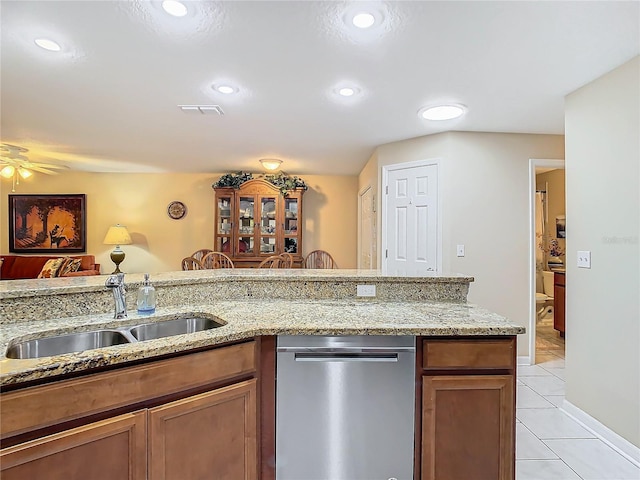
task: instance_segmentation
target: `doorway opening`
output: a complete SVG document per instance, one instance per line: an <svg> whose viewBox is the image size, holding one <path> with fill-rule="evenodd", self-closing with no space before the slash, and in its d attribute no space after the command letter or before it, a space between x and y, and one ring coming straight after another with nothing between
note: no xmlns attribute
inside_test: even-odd
<svg viewBox="0 0 640 480"><path fill-rule="evenodd" d="M359 205L358 214L359 218L358 225L359 229L358 236L359 240L358 245L358 258L357 267L360 269L371 269L376 268L376 219L375 214L376 210L374 189L369 184L359 192Z"/></svg>
<svg viewBox="0 0 640 480"><path fill-rule="evenodd" d="M565 343L564 310L565 260L565 224L565 189L564 160L530 159L530 304L529 341L530 363L535 364L560 358L564 359Z"/></svg>

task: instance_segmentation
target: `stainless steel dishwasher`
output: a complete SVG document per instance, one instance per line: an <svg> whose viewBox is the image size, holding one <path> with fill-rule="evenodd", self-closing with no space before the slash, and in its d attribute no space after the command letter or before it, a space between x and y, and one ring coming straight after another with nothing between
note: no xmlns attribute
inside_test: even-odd
<svg viewBox="0 0 640 480"><path fill-rule="evenodd" d="M413 480L415 384L415 336L279 336L277 346L276 422L276 480Z"/></svg>

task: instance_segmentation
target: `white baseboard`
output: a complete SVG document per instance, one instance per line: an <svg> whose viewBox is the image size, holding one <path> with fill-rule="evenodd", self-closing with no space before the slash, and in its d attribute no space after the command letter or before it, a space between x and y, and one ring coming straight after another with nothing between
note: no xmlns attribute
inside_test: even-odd
<svg viewBox="0 0 640 480"><path fill-rule="evenodd" d="M640 467L640 448L631 443L570 402L565 399L560 409L579 423L588 430L610 446L615 450L637 466Z"/></svg>
<svg viewBox="0 0 640 480"><path fill-rule="evenodd" d="M531 357L529 356L518 356L517 359L517 365L524 365L528 366L532 364L531 361Z"/></svg>

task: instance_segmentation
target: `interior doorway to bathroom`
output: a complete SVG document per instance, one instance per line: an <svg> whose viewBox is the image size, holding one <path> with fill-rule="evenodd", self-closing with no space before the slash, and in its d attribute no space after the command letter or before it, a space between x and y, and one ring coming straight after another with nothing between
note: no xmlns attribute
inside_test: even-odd
<svg viewBox="0 0 640 480"><path fill-rule="evenodd" d="M530 160L531 198L530 207L531 229L531 309L529 326L530 338L530 357L532 365L564 357L566 330L564 323L564 294L566 257L565 232L566 223L565 212L565 181L563 160Z"/></svg>

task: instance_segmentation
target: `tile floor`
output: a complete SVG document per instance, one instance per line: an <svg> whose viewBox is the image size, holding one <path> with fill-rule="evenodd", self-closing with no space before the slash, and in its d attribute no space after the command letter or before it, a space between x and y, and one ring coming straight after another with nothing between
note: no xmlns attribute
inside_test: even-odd
<svg viewBox="0 0 640 480"><path fill-rule="evenodd" d="M516 403L516 480L640 480L640 468L608 446L559 409L564 399L564 342L550 341L553 332L548 331L550 319L544 319L537 329L536 339L543 342L537 342L536 357L537 364L532 366L518 366L518 373Z"/></svg>

